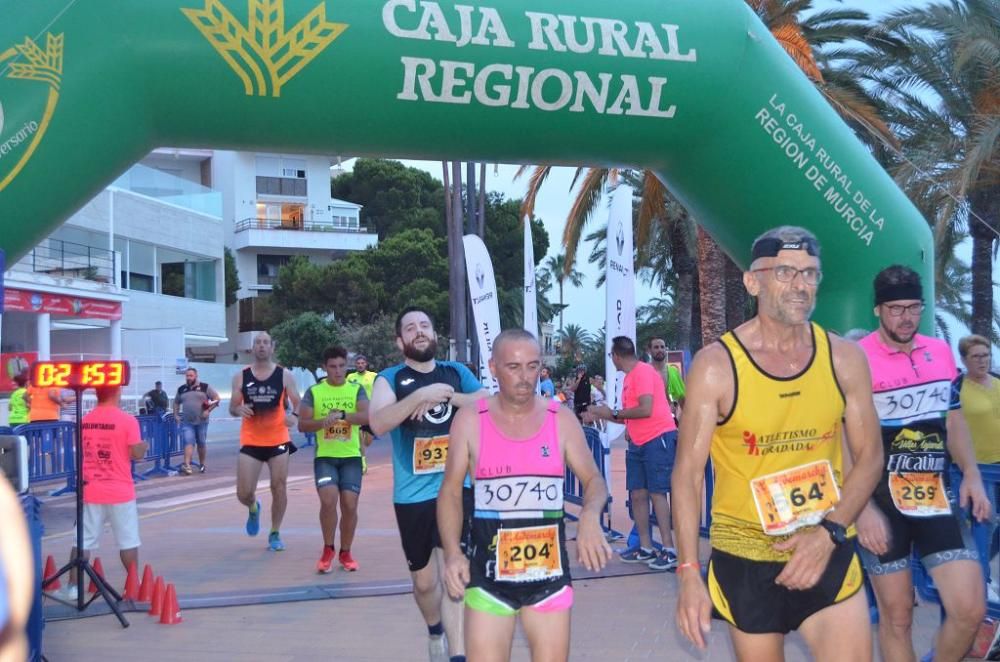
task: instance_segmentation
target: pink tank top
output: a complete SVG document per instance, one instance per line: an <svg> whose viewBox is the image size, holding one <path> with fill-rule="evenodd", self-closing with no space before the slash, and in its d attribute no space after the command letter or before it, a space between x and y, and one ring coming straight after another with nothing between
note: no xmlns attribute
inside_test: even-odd
<svg viewBox="0 0 1000 662"><path fill-rule="evenodd" d="M547 409L548 413L539 432L527 439L515 440L505 437L497 428L488 412L488 405L486 399L480 399L477 404L480 414L480 434L478 460L475 472L476 480L499 478L513 476L549 476L564 477L564 465L559 446L556 422L556 417L560 404L554 400L550 402Z"/></svg>

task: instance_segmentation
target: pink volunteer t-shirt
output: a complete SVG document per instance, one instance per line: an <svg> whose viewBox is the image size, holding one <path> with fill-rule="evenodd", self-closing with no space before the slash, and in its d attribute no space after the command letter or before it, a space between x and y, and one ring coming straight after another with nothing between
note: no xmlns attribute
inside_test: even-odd
<svg viewBox="0 0 1000 662"><path fill-rule="evenodd" d="M91 504L116 504L125 503L135 499L135 489L131 472L130 447L142 442L138 420L114 406L98 406L84 417L82 422L84 502Z"/></svg>
<svg viewBox="0 0 1000 662"><path fill-rule="evenodd" d="M663 380L659 372L648 364L640 361L624 378L622 396L623 408L628 409L639 406L639 396L651 395L653 399L652 414L646 418L624 420L628 436L635 445L642 445L667 432L675 430L676 426L667 399Z"/></svg>

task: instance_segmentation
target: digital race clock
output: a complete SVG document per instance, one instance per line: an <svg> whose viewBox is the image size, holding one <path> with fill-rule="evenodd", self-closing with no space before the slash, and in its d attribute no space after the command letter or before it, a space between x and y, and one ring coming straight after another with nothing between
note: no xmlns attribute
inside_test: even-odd
<svg viewBox="0 0 1000 662"><path fill-rule="evenodd" d="M125 361L96 361L56 362L47 361L33 363L31 378L32 385L43 388L58 388L83 389L99 387L124 386L129 383L130 376L129 363Z"/></svg>

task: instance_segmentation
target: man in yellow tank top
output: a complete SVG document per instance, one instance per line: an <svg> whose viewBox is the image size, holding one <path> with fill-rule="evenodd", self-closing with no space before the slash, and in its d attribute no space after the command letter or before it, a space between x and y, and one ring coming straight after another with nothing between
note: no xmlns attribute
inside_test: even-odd
<svg viewBox="0 0 1000 662"><path fill-rule="evenodd" d="M712 614L727 621L736 655L740 660L783 660L784 634L798 629L816 660L871 660L872 641L860 564L854 550L852 524L877 485L882 464L882 452L866 357L856 345L831 336L810 320L821 275L817 238L802 228L780 227L763 234L753 243L751 269L744 274L744 285L758 303L758 315L697 353L688 376L686 404L672 485L679 556L677 626L690 641L703 648ZM704 581L698 555L698 535L705 467L710 454L715 474L710 537L712 551ZM841 422L845 421L854 468L842 475Z"/></svg>

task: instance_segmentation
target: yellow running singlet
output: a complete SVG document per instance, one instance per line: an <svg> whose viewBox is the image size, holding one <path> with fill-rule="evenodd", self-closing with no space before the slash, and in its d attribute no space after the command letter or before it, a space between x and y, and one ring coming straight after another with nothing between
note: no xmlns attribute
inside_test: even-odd
<svg viewBox="0 0 1000 662"><path fill-rule="evenodd" d="M800 528L813 525L839 501L839 486L842 482L842 421L845 400L834 373L829 338L824 330L812 322L813 354L807 366L797 375L786 378L773 377L757 365L737 337L729 331L720 340L730 356L736 385L733 407L727 418L717 425L710 448L715 475L710 534L712 548L754 561L787 561L791 554L774 552L773 546Z"/></svg>

